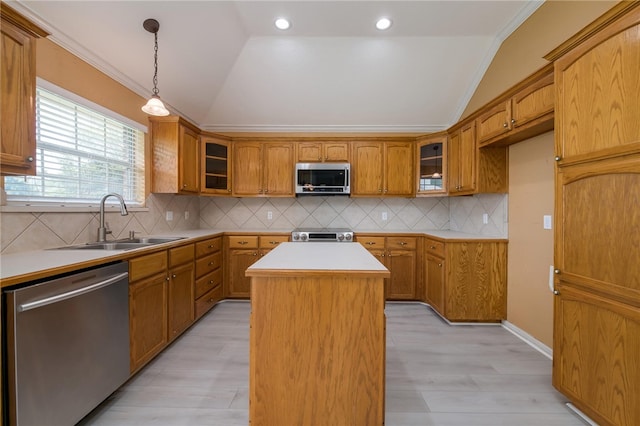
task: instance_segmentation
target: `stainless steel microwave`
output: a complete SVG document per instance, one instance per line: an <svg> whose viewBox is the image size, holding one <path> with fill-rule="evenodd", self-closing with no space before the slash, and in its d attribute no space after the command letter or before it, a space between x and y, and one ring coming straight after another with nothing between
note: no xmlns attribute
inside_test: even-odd
<svg viewBox="0 0 640 426"><path fill-rule="evenodd" d="M350 163L296 163L295 176L296 195L350 195Z"/></svg>

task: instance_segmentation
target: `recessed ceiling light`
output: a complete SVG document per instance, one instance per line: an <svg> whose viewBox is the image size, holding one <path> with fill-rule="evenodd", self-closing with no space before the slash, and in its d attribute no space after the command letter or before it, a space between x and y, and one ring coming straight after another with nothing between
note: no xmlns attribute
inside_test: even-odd
<svg viewBox="0 0 640 426"><path fill-rule="evenodd" d="M380 30L386 30L390 27L392 23L390 19L388 18L380 18L376 23L376 28Z"/></svg>
<svg viewBox="0 0 640 426"><path fill-rule="evenodd" d="M278 18L277 20L276 18L275 25L276 27L281 30L286 30L290 28L290 22L285 18Z"/></svg>

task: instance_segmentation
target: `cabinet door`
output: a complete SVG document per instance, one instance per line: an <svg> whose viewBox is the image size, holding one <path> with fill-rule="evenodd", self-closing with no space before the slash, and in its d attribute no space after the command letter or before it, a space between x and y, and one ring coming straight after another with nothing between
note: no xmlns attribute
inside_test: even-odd
<svg viewBox="0 0 640 426"><path fill-rule="evenodd" d="M330 143L328 142L323 144L324 157L324 161L331 162L349 162L349 147L348 143L338 143L340 142Z"/></svg>
<svg viewBox="0 0 640 426"><path fill-rule="evenodd" d="M169 271L168 300L169 304L168 308L169 326L169 340L173 340L194 322L194 269L193 262Z"/></svg>
<svg viewBox="0 0 640 426"><path fill-rule="evenodd" d="M246 269L258 260L258 252L257 248L252 250L229 250L229 267L230 271L229 280L229 297L236 298L246 298L250 297L250 278L246 277L245 274Z"/></svg>
<svg viewBox="0 0 640 426"><path fill-rule="evenodd" d="M553 73L532 84L514 96L511 102L513 128L516 129L529 123L549 113L553 113L555 104L554 79Z"/></svg>
<svg viewBox="0 0 640 426"><path fill-rule="evenodd" d="M473 122L461 128L459 145L460 143L460 150L458 158L459 166L459 179L460 187L458 190L459 193L473 193L476 188L476 158L477 154L476 149L475 122Z"/></svg>
<svg viewBox="0 0 640 426"><path fill-rule="evenodd" d="M416 269L417 265L416 258L416 250L388 250L386 262L391 273L390 277L387 281L388 284L387 299L394 300L416 300Z"/></svg>
<svg viewBox="0 0 640 426"><path fill-rule="evenodd" d="M0 174L35 175L36 142L35 133L35 40L3 19L0 28L0 44L2 49L0 53L0 89L2 94L0 98L0 138L1 142L0 163Z"/></svg>
<svg viewBox="0 0 640 426"><path fill-rule="evenodd" d="M178 152L179 182L178 180L180 192L198 193L199 189L199 182L200 178L199 169L199 143L198 134L192 130L184 126L180 125L179 148Z"/></svg>
<svg viewBox="0 0 640 426"><path fill-rule="evenodd" d="M231 148L228 141L208 138L201 139L201 193L212 194L229 195L231 191Z"/></svg>
<svg viewBox="0 0 640 426"><path fill-rule="evenodd" d="M298 162L321 162L323 158L322 148L322 144L318 142L305 142L298 144Z"/></svg>
<svg viewBox="0 0 640 426"><path fill-rule="evenodd" d="M443 194L447 192L447 188L446 184L448 176L447 163L447 147L445 134L435 137L423 138L418 141L416 152L417 160L416 162L417 166L415 173L417 180L415 184L417 195Z"/></svg>
<svg viewBox="0 0 640 426"><path fill-rule="evenodd" d="M640 66L640 56L638 42L638 33L640 29L640 10L636 8L622 19L612 24L586 42L581 44L555 62L556 96L555 126L556 154L565 160L600 152L609 156L612 152L638 151L640 138L640 82L638 78L638 70Z"/></svg>
<svg viewBox="0 0 640 426"><path fill-rule="evenodd" d="M385 145L384 177L385 184L384 191L384 195L405 196L410 196L414 194L413 187L414 178L413 169L413 161L414 145L410 142L387 142Z"/></svg>
<svg viewBox="0 0 640 426"><path fill-rule="evenodd" d="M449 192L453 195L460 190L460 163L459 159L461 155L461 137L460 130L457 130L449 135L448 153L447 157L448 163L448 186Z"/></svg>
<svg viewBox="0 0 640 426"><path fill-rule="evenodd" d="M167 308L167 277L163 270L161 274L130 284L129 289L130 333L130 349L131 371L135 371L163 349L167 342L167 321L168 317Z"/></svg>
<svg viewBox="0 0 640 426"><path fill-rule="evenodd" d="M351 170L352 174L352 195L382 195L383 189L383 177L382 173L383 163L383 144L378 142L356 142L353 146L353 151L352 156L353 166Z"/></svg>
<svg viewBox="0 0 640 426"><path fill-rule="evenodd" d="M426 255L426 275L425 279L426 285L426 299L430 306L444 316L446 316L444 300L445 272L445 263L444 259L430 255Z"/></svg>
<svg viewBox="0 0 640 426"><path fill-rule="evenodd" d="M233 169L234 177L232 185L234 196L238 196L257 195L262 193L262 170L261 166L262 162L262 144L255 142L235 142L233 152Z"/></svg>
<svg viewBox="0 0 640 426"><path fill-rule="evenodd" d="M265 143L263 150L263 194L269 196L294 196L294 147L292 143Z"/></svg>
<svg viewBox="0 0 640 426"><path fill-rule="evenodd" d="M554 333L553 385L570 398L575 405L599 424L629 426L640 424L640 362L640 308L615 301L584 291L567 286L561 282L555 287L559 294L555 300Z"/></svg>
<svg viewBox="0 0 640 426"><path fill-rule="evenodd" d="M506 102L502 102L481 115L476 119L478 142L480 145L484 141L489 140L495 137L508 132L512 129L512 109L511 100L507 100Z"/></svg>

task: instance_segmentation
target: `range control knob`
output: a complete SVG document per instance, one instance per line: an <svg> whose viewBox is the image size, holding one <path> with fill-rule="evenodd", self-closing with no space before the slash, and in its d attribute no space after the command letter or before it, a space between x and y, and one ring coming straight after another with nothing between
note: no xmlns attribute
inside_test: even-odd
<svg viewBox="0 0 640 426"><path fill-rule="evenodd" d="M337 237L338 241L343 241L345 239L345 235L343 234L338 234Z"/></svg>
<svg viewBox="0 0 640 426"><path fill-rule="evenodd" d="M304 234L304 233L300 235L301 242L302 241L306 241L308 238L307 234Z"/></svg>
<svg viewBox="0 0 640 426"><path fill-rule="evenodd" d="M348 233L345 235L345 239L348 241L351 241L352 239L352 234Z"/></svg>
<svg viewBox="0 0 640 426"><path fill-rule="evenodd" d="M299 234L297 233L293 233L292 238L295 241L299 240Z"/></svg>

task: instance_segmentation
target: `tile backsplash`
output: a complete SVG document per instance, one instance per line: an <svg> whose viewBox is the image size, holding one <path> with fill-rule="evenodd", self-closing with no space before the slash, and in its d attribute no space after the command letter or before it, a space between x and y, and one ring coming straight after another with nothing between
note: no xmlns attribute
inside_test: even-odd
<svg viewBox="0 0 640 426"><path fill-rule="evenodd" d="M332 197L266 198L244 198L181 196L162 194L151 194L147 200L148 211L131 212L128 216L121 216L117 209L106 214L106 221L113 232L110 238L124 238L132 230L149 235L189 229L198 229L287 231L297 227L346 227L358 231L404 231L453 230L477 234L506 237L508 232L507 215L508 196L504 194L485 194L463 197L415 198L364 198ZM99 213L34 213L2 212L0 216L0 252L5 254L95 241L99 224ZM166 221L166 211L173 211L173 220ZM483 214L487 215L487 224L483 223ZM385 212L387 220L382 220Z"/></svg>

